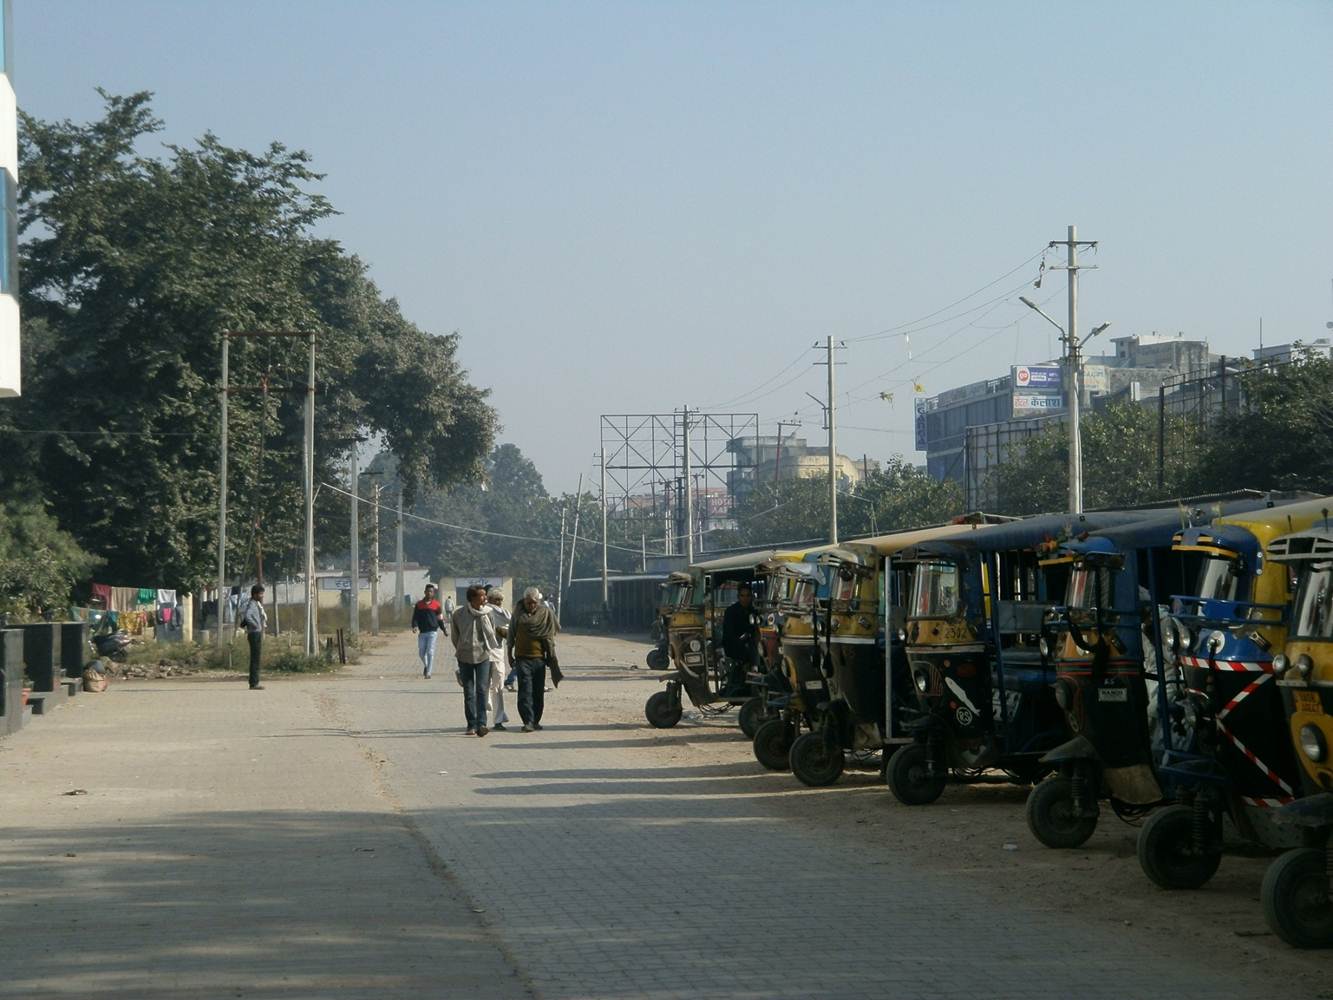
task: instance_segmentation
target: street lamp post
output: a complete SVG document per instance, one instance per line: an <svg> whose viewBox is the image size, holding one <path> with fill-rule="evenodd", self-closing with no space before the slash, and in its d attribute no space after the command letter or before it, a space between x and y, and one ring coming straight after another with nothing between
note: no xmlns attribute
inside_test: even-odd
<svg viewBox="0 0 1333 1000"><path fill-rule="evenodd" d="M1020 296L1019 300L1040 315L1060 332L1060 338L1066 349L1066 364L1068 372L1069 455L1069 506L1071 514L1082 514L1083 508L1081 438L1081 400L1080 396L1081 366L1081 348L1089 340L1105 331L1112 324L1104 323L1096 327L1081 341L1068 335L1063 327L1036 304L1025 296Z"/></svg>

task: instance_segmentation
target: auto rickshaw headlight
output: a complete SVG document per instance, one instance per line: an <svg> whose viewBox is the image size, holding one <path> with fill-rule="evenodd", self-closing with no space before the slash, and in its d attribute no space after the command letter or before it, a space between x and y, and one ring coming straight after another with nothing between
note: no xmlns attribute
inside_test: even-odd
<svg viewBox="0 0 1333 1000"><path fill-rule="evenodd" d="M1042 657L1048 657L1050 654L1050 646L1045 636L1041 636L1038 641L1038 649Z"/></svg>
<svg viewBox="0 0 1333 1000"><path fill-rule="evenodd" d="M702 643L700 639L694 638L689 641L688 646L689 650L693 652L698 652L702 650Z"/></svg>
<svg viewBox="0 0 1333 1000"><path fill-rule="evenodd" d="M1179 645L1179 636L1175 628L1167 628L1164 638L1164 644L1169 652L1175 653Z"/></svg>
<svg viewBox="0 0 1333 1000"><path fill-rule="evenodd" d="M1062 710L1069 711L1072 704L1072 699L1069 683L1057 682L1054 686L1054 693L1056 701Z"/></svg>
<svg viewBox="0 0 1333 1000"><path fill-rule="evenodd" d="M901 642L905 642L907 638L907 634L906 629L900 628L897 632L897 639Z"/></svg>
<svg viewBox="0 0 1333 1000"><path fill-rule="evenodd" d="M1302 680L1308 680L1313 668L1313 663L1310 657L1305 654L1301 654L1295 663L1295 667Z"/></svg>
<svg viewBox="0 0 1333 1000"><path fill-rule="evenodd" d="M1315 763L1321 763L1326 759L1327 749L1324 737L1319 728L1311 723L1302 726L1299 732L1299 739L1301 750L1309 760Z"/></svg>
<svg viewBox="0 0 1333 1000"><path fill-rule="evenodd" d="M1285 673L1290 665L1287 657L1282 653L1277 653L1272 660L1272 667L1275 674L1279 677Z"/></svg>
<svg viewBox="0 0 1333 1000"><path fill-rule="evenodd" d="M1225 644L1225 634L1220 631L1213 631L1207 641L1207 648L1211 655L1215 655L1220 652Z"/></svg>
<svg viewBox="0 0 1333 1000"><path fill-rule="evenodd" d="M927 672L923 670L917 670L914 675L914 682L918 691L925 693L929 685L929 678Z"/></svg>

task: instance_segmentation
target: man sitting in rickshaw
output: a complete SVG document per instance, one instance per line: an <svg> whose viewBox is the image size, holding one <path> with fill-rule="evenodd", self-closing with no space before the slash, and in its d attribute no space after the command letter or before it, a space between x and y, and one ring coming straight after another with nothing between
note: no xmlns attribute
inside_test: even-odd
<svg viewBox="0 0 1333 1000"><path fill-rule="evenodd" d="M723 622L723 649L730 662L730 668L724 695L730 697L746 694L746 676L749 669L758 664L758 621L752 605L753 595L751 585L742 582L737 591L738 600L727 608Z"/></svg>

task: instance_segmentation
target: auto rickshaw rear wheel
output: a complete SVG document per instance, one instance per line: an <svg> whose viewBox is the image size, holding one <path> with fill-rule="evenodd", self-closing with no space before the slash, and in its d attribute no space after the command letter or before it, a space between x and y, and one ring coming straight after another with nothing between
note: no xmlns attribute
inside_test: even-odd
<svg viewBox="0 0 1333 1000"><path fill-rule="evenodd" d="M1070 778L1058 775L1047 778L1033 787L1027 799L1025 812L1028 826L1035 838L1047 847L1062 849L1078 847L1087 841L1095 830L1098 822L1098 812L1088 816L1079 815Z"/></svg>
<svg viewBox="0 0 1333 1000"><path fill-rule="evenodd" d="M666 669L669 665L670 661L669 657L665 651L658 646L649 651L646 658L647 666L651 669L657 670Z"/></svg>
<svg viewBox="0 0 1333 1000"><path fill-rule="evenodd" d="M942 766L937 766L934 773L929 773L929 747L920 743L913 743L905 746L891 756L886 771L886 777L890 790L898 801L906 805L925 805L936 801L944 791L947 775Z"/></svg>
<svg viewBox="0 0 1333 1000"><path fill-rule="evenodd" d="M753 751L758 762L767 769L779 771L790 770L789 754L795 737L795 724L781 718L771 718L761 724L753 739Z"/></svg>
<svg viewBox="0 0 1333 1000"><path fill-rule="evenodd" d="M743 733L749 738L753 740L760 726L770 715L767 705L763 697L755 696L743 703L738 713L738 724Z"/></svg>
<svg viewBox="0 0 1333 1000"><path fill-rule="evenodd" d="M1195 847L1193 810L1189 806L1178 804L1159 810L1148 819L1140 831L1137 842L1138 859L1145 874L1161 888L1171 890L1199 888L1208 882L1217 871L1221 860L1221 852L1208 846L1201 850Z"/></svg>
<svg viewBox="0 0 1333 1000"><path fill-rule="evenodd" d="M680 702L670 691L659 691L650 696L645 705L645 715L649 724L655 728L673 728L680 720L684 711Z"/></svg>
<svg viewBox="0 0 1333 1000"><path fill-rule="evenodd" d="M1330 898L1324 850L1317 848L1302 848L1286 852L1269 867L1261 886L1261 899L1267 924L1274 933L1289 945L1300 948L1324 948L1333 946L1333 902Z"/></svg>
<svg viewBox="0 0 1333 1000"><path fill-rule="evenodd" d="M813 731L800 735L791 745L789 759L791 770L802 783L812 787L822 787L834 784L842 774L845 762L841 748L832 745L828 736L822 731Z"/></svg>

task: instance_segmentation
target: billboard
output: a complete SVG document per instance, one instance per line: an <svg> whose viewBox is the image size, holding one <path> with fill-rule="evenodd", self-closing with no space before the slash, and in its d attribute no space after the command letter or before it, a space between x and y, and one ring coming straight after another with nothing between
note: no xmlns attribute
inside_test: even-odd
<svg viewBox="0 0 1333 1000"><path fill-rule="evenodd" d="M927 451L926 415L927 411L926 400L915 399L915 417L914 421L915 437L915 450L920 451Z"/></svg>
<svg viewBox="0 0 1333 1000"><path fill-rule="evenodd" d="M1034 391L1061 391L1063 386L1063 372L1059 366L1016 366L1011 369L1012 386L1015 393Z"/></svg>
<svg viewBox="0 0 1333 1000"><path fill-rule="evenodd" d="M1060 393L1024 393L1014 392L1012 399L1012 411L1014 417L1018 417L1043 414L1048 414L1064 409L1064 396Z"/></svg>

